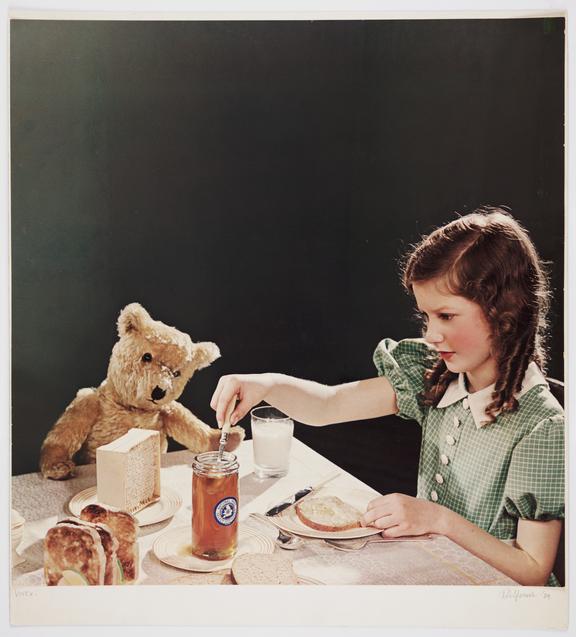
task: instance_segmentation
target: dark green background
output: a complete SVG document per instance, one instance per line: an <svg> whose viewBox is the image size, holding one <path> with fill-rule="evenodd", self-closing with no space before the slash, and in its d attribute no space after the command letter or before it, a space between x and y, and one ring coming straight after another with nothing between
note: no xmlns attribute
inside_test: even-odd
<svg viewBox="0 0 576 637"><path fill-rule="evenodd" d="M550 374L563 376L563 195L564 19L487 20L294 22L106 22L12 20L11 27L12 369L13 473L35 471L42 439L80 387L98 385L105 376L118 313L127 302L140 301L154 317L188 332L194 340L212 340L220 346L223 358L193 378L180 400L206 421L215 424L209 401L221 373L275 370L332 383L373 376L372 352L380 338L417 335L411 303L399 287L397 259L423 232L483 203L508 205L530 231L543 258L550 261L554 291ZM415 491L419 431L414 423L390 419L318 430L298 425L297 436L380 490Z"/></svg>

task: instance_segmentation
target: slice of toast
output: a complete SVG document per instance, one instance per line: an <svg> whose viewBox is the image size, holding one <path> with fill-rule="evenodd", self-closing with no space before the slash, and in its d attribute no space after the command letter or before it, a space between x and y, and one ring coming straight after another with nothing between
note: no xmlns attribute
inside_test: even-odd
<svg viewBox="0 0 576 637"><path fill-rule="evenodd" d="M105 555L106 560L104 581L104 585L115 585L119 583L118 570L118 563L117 552L119 544L112 531L108 526L102 523L96 524L74 518L69 518L56 523L59 524L70 524L78 526L83 526L95 529L99 535Z"/></svg>
<svg viewBox="0 0 576 637"><path fill-rule="evenodd" d="M300 521L307 526L319 531L336 532L348 530L354 528L361 527L360 520L362 513L351 505L345 502L336 496L318 496L320 497L307 498L296 504L295 509L297 515Z"/></svg>
<svg viewBox="0 0 576 637"><path fill-rule="evenodd" d="M298 579L293 569L291 560L285 556L280 554L270 554L246 553L240 555L234 559L231 569L232 575L235 582L240 585L261 585L298 584Z"/></svg>
<svg viewBox="0 0 576 637"><path fill-rule="evenodd" d="M118 558L117 553L119 548L119 544L110 527L102 523L95 525L101 538L101 540L106 556L105 585L115 585L120 583L119 569L118 564Z"/></svg>
<svg viewBox="0 0 576 637"><path fill-rule="evenodd" d="M81 520L98 524L104 524L108 526L117 540L119 545L117 551L118 561L122 570L119 583L132 584L139 578L139 555L137 538L138 526L134 517L129 513L122 511L113 511L97 504L90 504L83 508L79 515Z"/></svg>
<svg viewBox="0 0 576 637"><path fill-rule="evenodd" d="M234 583L229 569L227 570L221 570L213 572L191 572L181 575L166 583L174 585L233 585Z"/></svg>
<svg viewBox="0 0 576 637"><path fill-rule="evenodd" d="M44 576L47 585L52 586L71 582L67 575L73 574L76 582L88 585L100 585L104 584L106 566L106 557L100 536L96 529L87 526L63 522L49 529L44 540Z"/></svg>

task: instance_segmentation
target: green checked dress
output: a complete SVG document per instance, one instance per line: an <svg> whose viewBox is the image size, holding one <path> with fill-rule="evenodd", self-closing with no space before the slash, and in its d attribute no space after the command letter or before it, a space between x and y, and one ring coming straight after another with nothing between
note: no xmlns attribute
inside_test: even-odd
<svg viewBox="0 0 576 637"><path fill-rule="evenodd" d="M388 378L395 391L400 417L417 420L423 429L419 464L417 497L431 500L449 508L499 539L512 541L516 536L519 519L537 520L564 519L564 410L552 395L544 377L535 363L531 363L526 372L521 391L516 396L520 405L515 412L498 415L493 423L486 422L484 409L491 400L492 386L469 395L463 373L450 384L436 407L422 406L417 398L424 388L424 371L432 365L436 353L421 339L408 339L398 342L385 338L377 346L373 358L379 374ZM556 577L552 575L547 585L559 585Z"/></svg>

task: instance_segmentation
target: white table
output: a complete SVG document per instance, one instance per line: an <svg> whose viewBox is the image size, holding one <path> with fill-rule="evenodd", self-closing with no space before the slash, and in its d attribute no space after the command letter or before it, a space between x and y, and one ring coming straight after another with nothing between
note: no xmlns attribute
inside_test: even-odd
<svg viewBox="0 0 576 637"><path fill-rule="evenodd" d="M514 581L444 537L435 535L431 540L411 542L377 543L355 552L340 552L319 539L306 539L300 549L282 552L291 558L297 574L327 584L382 584L517 585ZM12 506L24 516L26 523L23 539L17 550L26 561L13 567L12 582L14 587L43 585L43 553L42 540L47 530L59 520L70 515L65 504L77 493L96 484L95 465L78 466L76 478L65 481L44 480L38 472L12 477ZM338 468L342 474L331 484L347 489L363 489L378 495L375 491L299 441L293 439L289 474L283 478L260 480L253 474L252 441L244 441L237 452L240 468L239 494L240 498L239 522L249 526L270 537L276 537L276 530L268 524L249 517L252 512L263 512L272 505L305 486L313 484ZM184 503L171 519L140 528L139 542L141 563L139 585L185 583L185 572L160 562L151 549L157 537L169 529L191 524L191 452L179 451L162 455L161 483L179 493Z"/></svg>

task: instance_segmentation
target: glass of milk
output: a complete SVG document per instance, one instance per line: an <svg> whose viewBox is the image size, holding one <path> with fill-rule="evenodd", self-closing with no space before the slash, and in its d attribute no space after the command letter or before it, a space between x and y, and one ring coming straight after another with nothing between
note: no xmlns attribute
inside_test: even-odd
<svg viewBox="0 0 576 637"><path fill-rule="evenodd" d="M260 478L282 477L288 473L290 448L293 434L294 423L292 419L274 407L262 406L251 410L251 423L254 459L254 473Z"/></svg>

